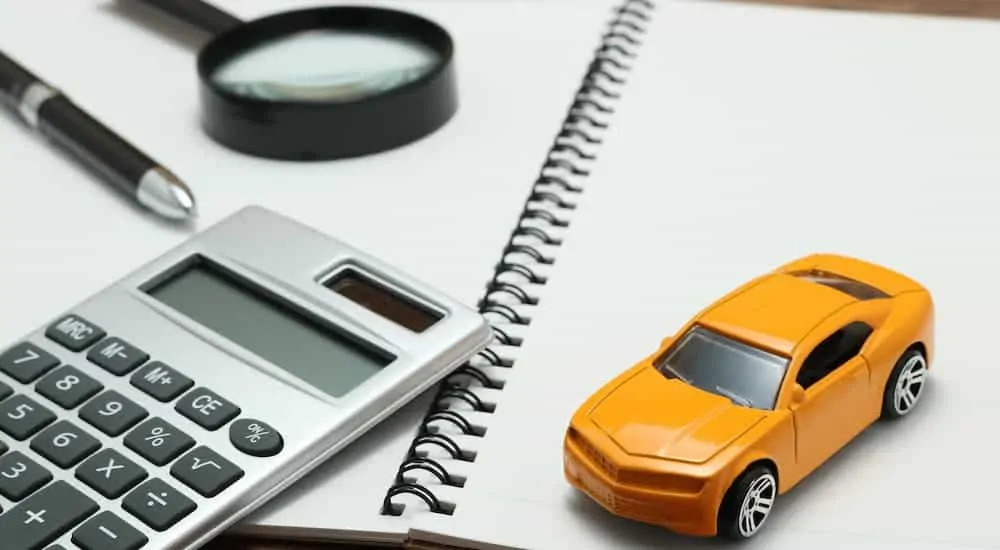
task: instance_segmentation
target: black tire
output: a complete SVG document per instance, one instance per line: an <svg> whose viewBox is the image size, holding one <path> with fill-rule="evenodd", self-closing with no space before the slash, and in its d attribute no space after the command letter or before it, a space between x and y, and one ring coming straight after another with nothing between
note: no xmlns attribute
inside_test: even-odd
<svg viewBox="0 0 1000 550"><path fill-rule="evenodd" d="M927 367L926 358L920 350L915 348L909 348L897 361L886 383L883 394L881 417L888 420L894 420L908 415L917 404L926 384ZM907 379L901 385L900 380L904 375ZM910 397L900 395L904 390Z"/></svg>
<svg viewBox="0 0 1000 550"><path fill-rule="evenodd" d="M727 492L720 507L717 522L717 532L720 537L731 540L747 540L759 533L772 513L778 494L777 476L771 469L763 465L758 465L750 468L746 471L735 481ZM763 488L767 489L760 496L770 497L770 503L767 507L767 512L756 512L752 515L757 519L756 527L751 530L741 526L741 515L744 505L752 502L751 491L756 492ZM766 503L757 499L761 504Z"/></svg>

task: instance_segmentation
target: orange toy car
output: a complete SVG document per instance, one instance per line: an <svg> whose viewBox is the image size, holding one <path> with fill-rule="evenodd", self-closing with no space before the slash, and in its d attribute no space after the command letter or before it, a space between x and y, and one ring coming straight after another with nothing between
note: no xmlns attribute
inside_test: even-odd
<svg viewBox="0 0 1000 550"><path fill-rule="evenodd" d="M831 254L816 254L792 262L741 286L703 310L649 356L605 385L585 402L573 416L564 441L564 474L571 484L615 514L690 535L748 539L759 532L779 498L877 419L903 417L912 411L921 397L933 352L933 301L927 290L913 279L865 261Z"/></svg>

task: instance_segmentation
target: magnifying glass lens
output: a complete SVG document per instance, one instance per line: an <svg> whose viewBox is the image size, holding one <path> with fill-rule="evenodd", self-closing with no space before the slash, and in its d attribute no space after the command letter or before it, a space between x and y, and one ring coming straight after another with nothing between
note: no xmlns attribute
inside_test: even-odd
<svg viewBox="0 0 1000 550"><path fill-rule="evenodd" d="M401 37L326 29L317 29L287 35L260 45L234 57L219 67L212 76L215 83L233 93L250 98L277 101L345 102L358 100L396 88L418 79L432 70L440 61L438 54L426 45Z"/></svg>

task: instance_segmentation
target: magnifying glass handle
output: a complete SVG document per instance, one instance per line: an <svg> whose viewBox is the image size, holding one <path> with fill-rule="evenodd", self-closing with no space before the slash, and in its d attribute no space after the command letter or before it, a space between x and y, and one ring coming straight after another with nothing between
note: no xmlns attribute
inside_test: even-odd
<svg viewBox="0 0 1000 550"><path fill-rule="evenodd" d="M228 13L202 0L139 0L144 3L171 15L212 35L216 35L242 24L243 21Z"/></svg>

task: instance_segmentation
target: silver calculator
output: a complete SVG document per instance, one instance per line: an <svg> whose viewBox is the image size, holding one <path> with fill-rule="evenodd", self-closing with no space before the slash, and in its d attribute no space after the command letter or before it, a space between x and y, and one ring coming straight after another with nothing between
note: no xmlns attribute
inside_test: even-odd
<svg viewBox="0 0 1000 550"><path fill-rule="evenodd" d="M493 334L480 314L371 256L319 232L260 207L249 207L216 224L0 351L0 549L5 550L117 550L197 548L267 500L486 347Z"/></svg>

